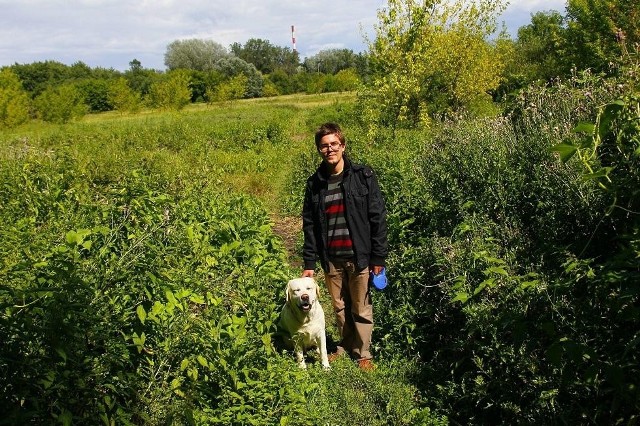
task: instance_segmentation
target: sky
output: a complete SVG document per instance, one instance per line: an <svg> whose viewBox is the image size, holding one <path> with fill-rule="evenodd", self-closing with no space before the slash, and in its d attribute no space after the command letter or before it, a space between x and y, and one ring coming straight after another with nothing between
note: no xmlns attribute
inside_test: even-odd
<svg viewBox="0 0 640 426"><path fill-rule="evenodd" d="M128 69L130 61L137 59L146 68L165 70L164 57L167 45L174 41L194 38L212 40L228 47L235 42L243 44L250 39L262 39L281 47L292 47L291 25L295 26L296 48L302 59L312 56L324 49L345 48L358 52L366 51L365 35L372 36L377 19L376 12L385 5L385 0L0 0L0 67L17 63L22 64L51 60L69 65L81 61L91 67L111 68L122 71ZM564 13L565 0L511 0L511 4L499 19L515 38L518 28L529 23L532 14L539 11L556 10Z"/></svg>

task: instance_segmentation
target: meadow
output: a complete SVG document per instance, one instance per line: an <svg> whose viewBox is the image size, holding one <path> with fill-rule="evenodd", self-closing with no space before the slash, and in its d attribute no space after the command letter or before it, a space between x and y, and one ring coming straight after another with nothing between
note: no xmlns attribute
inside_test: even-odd
<svg viewBox="0 0 640 426"><path fill-rule="evenodd" d="M296 254L286 250L282 238L274 233L274 221L299 208L300 189L290 189L286 182L300 172L297 157L313 152L312 132L319 120L335 118L343 104L353 103L353 95L318 95L228 103L207 107L199 105L178 113L147 112L133 116L108 113L65 125L33 123L2 135L1 255L2 353L0 357L3 423L84 424L319 424L326 418L338 425L349 419L380 417L379 423L410 422L421 415L416 387L403 377L411 370L405 366L381 368L370 383L350 362L338 363L331 372L298 370L290 353L277 352L270 338L282 303L286 281L302 272L294 266Z"/></svg>
<svg viewBox="0 0 640 426"><path fill-rule="evenodd" d="M414 130L381 130L369 140L355 94L301 95L191 106L179 112L147 111L136 115L96 114L62 126L35 122L0 133L0 403L6 424L144 424L365 425L512 424L597 424L637 421L640 408L638 358L638 191L638 142L637 87L584 75L582 79L523 91L500 116L464 118ZM337 121L346 130L349 156L375 168L387 203L391 250L389 265L390 289L374 294L376 371L363 373L349 360L339 360L326 372L317 364L299 371L290 353L279 351L271 339L288 278L299 275L300 232L297 227L304 181L320 162L313 145L313 130L323 121Z"/></svg>

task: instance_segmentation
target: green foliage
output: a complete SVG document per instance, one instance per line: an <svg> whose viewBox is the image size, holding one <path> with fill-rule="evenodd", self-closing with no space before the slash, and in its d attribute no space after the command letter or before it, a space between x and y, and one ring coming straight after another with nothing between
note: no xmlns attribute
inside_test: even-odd
<svg viewBox="0 0 640 426"><path fill-rule="evenodd" d="M391 253L388 263L391 288L374 300L377 316L385 319L377 330L380 341L377 350L384 354L418 354L422 362L420 386L432 407L442 409L456 422L468 424L505 423L625 423L637 417L636 331L637 277L637 191L628 189L637 187L637 100L635 96L603 108L596 126L580 125L577 130L588 131L586 140L573 131L577 123L595 118L601 104L606 104L634 86L633 80L607 80L584 73L567 82L521 91L506 118L446 122L428 132L397 132L393 139L371 142L358 138L354 152L368 152L362 159L375 167L387 200ZM582 172L583 161L560 165L549 149L561 142L561 154L569 153L569 147L593 169ZM595 134L609 142L593 143Z"/></svg>
<svg viewBox="0 0 640 426"><path fill-rule="evenodd" d="M87 107L84 101L84 97L75 84L64 84L57 86L48 88L43 92L33 101L38 115L44 121L55 123L66 123L72 120L80 118L87 112Z"/></svg>
<svg viewBox="0 0 640 426"><path fill-rule="evenodd" d="M124 73L124 76L127 80L129 85L134 92L138 93L141 97L145 97L149 92L152 84L160 74L156 71L142 68L140 62L134 59L134 60L130 62L131 68Z"/></svg>
<svg viewBox="0 0 640 426"><path fill-rule="evenodd" d="M565 77L569 75L571 69L574 65L568 56L567 33L564 17L558 11L538 12L532 16L531 23L519 28L516 49L516 54L520 59L516 70L511 71L523 74L526 81L531 82L537 79L548 81L557 77Z"/></svg>
<svg viewBox="0 0 640 426"><path fill-rule="evenodd" d="M565 275L558 287L561 292L577 299L570 312L565 306L561 313L567 312L558 326L560 331L547 352L550 363L567 378L561 384L577 394L582 393L571 384L572 380L587 384L588 393L601 393L600 399L612 408L597 406L590 416L597 422L619 422L638 419L638 385L637 332L640 316L636 307L640 298L638 279L640 245L638 245L640 204L636 188L640 182L638 171L640 151L640 123L639 96L636 92L600 107L594 123L581 123L574 130L584 136L578 143L567 142L552 147L566 163L573 155L583 167L583 179L597 183L607 204L601 224L594 232L590 243L598 251L594 257L569 256L564 264Z"/></svg>
<svg viewBox="0 0 640 426"><path fill-rule="evenodd" d="M257 70L255 66L240 59L232 56L233 57L223 58L216 62L214 68L217 71L228 78L232 78L242 75L246 77L247 81L244 94L244 97L251 98L258 97L262 94L263 79L261 73Z"/></svg>
<svg viewBox="0 0 640 426"><path fill-rule="evenodd" d="M0 399L6 423L43 423L166 424L320 424L327 419L372 418L375 424L443 424L445 420L426 409L401 360L387 366L383 359L370 379L347 360L328 373L312 362L308 371L299 370L291 353L277 353L271 342L286 280L300 272L288 266L280 237L274 235L268 211L251 193L250 188L267 201L277 198L278 185L293 169L272 166L303 151L290 137L307 131L308 124L337 108L331 101L318 97L290 103L274 100L265 105L236 104L222 108L208 108L179 115L155 113L121 119L113 116L66 126L41 126L36 134L2 135L0 174L0 322ZM345 387L344 399L337 391Z"/></svg>
<svg viewBox="0 0 640 426"><path fill-rule="evenodd" d="M406 125L413 126L430 121L431 117L438 116L461 109L477 97L498 86L503 66L503 60L487 39L495 30L495 15L503 6L501 1L457 2L428 2L413 0L394 0L378 13L379 22L376 28L376 39L369 44L372 75L369 90L361 101L368 106L364 110L369 121L391 127Z"/></svg>
<svg viewBox="0 0 640 426"><path fill-rule="evenodd" d="M299 61L299 54L288 47L283 47L275 46L267 40L257 39L252 38L246 41L244 45L236 42L231 45L231 52L239 58L255 66L257 70L264 74L269 74L276 70L280 70L290 75L295 72Z"/></svg>
<svg viewBox="0 0 640 426"><path fill-rule="evenodd" d="M614 1L610 0L569 0L567 4L567 14L568 24L567 37L570 48L569 54L579 70L590 68L598 72L607 72L612 64L624 62L628 59L628 55L636 50L635 46L640 40L640 26L638 18L640 7L637 3L631 0Z"/></svg>
<svg viewBox="0 0 640 426"><path fill-rule="evenodd" d="M354 91L360 87L360 80L355 69L353 68L340 70L330 81L328 85L327 91L331 92Z"/></svg>
<svg viewBox="0 0 640 426"><path fill-rule="evenodd" d="M265 81L265 85L273 84L279 92L284 95L294 93L295 91L291 84L291 80L285 72L281 70L277 70L272 73L266 76Z"/></svg>
<svg viewBox="0 0 640 426"><path fill-rule="evenodd" d="M346 70L352 68L356 68L363 54L355 54L352 50L346 49L325 49L312 56L305 58L304 62L304 66L308 72L322 72L322 73L334 75L343 70Z"/></svg>
<svg viewBox="0 0 640 426"><path fill-rule="evenodd" d="M135 113L139 111L141 107L141 100L140 95L132 90L129 86L125 77L120 78L112 81L108 88L108 100L115 110L122 112L130 112Z"/></svg>
<svg viewBox="0 0 640 426"><path fill-rule="evenodd" d="M27 208L6 192L4 217L19 217L25 225L31 219L54 235L70 221L85 227L64 233L62 241L39 239L29 257L18 261L11 247L2 246L6 254L3 272L2 302L3 344L0 364L8 381L3 383L3 404L15 422L34 421L68 417L80 422L101 417L105 422L161 422L167 419L186 419L187 414L208 406L234 414L236 398L227 399L231 394L242 393L239 380L249 380L264 369L265 356L271 352L269 340L276 305L271 300L277 289L263 291L285 279L282 270L283 255L260 207L246 198L232 196L224 200L215 193L187 190L178 199L157 190L165 184L160 180L134 171L117 183L89 187L82 183L83 169L67 169L64 181L58 180L55 194L33 190ZM26 187L57 184L48 177L49 169L16 172L13 176L26 182ZM15 237L28 239L29 227L9 229ZM198 370L207 358L211 360L211 373L198 375ZM9 190L17 182L4 180ZM270 395L254 389L253 396ZM35 209L37 205L48 209L48 213ZM54 170L66 165L53 163ZM92 201L97 190L100 201Z"/></svg>
<svg viewBox="0 0 640 426"><path fill-rule="evenodd" d="M277 96L281 95L276 85L270 81L269 80L265 80L262 92L262 96L265 97L270 97Z"/></svg>
<svg viewBox="0 0 640 426"><path fill-rule="evenodd" d="M164 110L181 110L191 102L191 91L189 86L190 80L187 70L180 70L169 72L162 78L155 82L151 85L148 100L151 106L157 108Z"/></svg>
<svg viewBox="0 0 640 426"><path fill-rule="evenodd" d="M209 89L206 94L210 102L231 101L243 98L247 89L248 79L244 74L240 74L216 86L215 89Z"/></svg>
<svg viewBox="0 0 640 426"><path fill-rule="evenodd" d="M87 106L90 112L101 112L113 110L113 105L110 103L108 94L109 90L109 81L105 79L85 79L77 83L77 87L84 97L84 102Z"/></svg>
<svg viewBox="0 0 640 426"><path fill-rule="evenodd" d="M18 78L9 68L3 68L0 72L0 129L5 128L11 128L26 122L29 118L29 113L30 99L22 87Z"/></svg>
<svg viewBox="0 0 640 426"><path fill-rule="evenodd" d="M68 73L69 67L59 62L53 61L47 61L43 62L37 62L30 64L16 64L11 67L13 71L17 74L24 88L30 95L33 98L37 97L49 87L60 84L68 79Z"/></svg>
<svg viewBox="0 0 640 426"><path fill-rule="evenodd" d="M212 40L196 39L189 39L185 40L176 40L168 45L165 55L165 64L169 70L174 70L183 69L187 70L208 71L213 69L216 62L221 59L229 56L227 49L220 44Z"/></svg>

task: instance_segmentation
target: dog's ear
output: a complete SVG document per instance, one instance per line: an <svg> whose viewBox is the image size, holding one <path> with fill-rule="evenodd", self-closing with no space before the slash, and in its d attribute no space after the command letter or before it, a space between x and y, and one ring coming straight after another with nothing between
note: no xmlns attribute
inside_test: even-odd
<svg viewBox="0 0 640 426"><path fill-rule="evenodd" d="M315 282L316 292L316 297L319 298L320 298L320 287L317 282Z"/></svg>
<svg viewBox="0 0 640 426"><path fill-rule="evenodd" d="M287 304L290 300L290 286L288 282L286 287L285 294L285 298Z"/></svg>

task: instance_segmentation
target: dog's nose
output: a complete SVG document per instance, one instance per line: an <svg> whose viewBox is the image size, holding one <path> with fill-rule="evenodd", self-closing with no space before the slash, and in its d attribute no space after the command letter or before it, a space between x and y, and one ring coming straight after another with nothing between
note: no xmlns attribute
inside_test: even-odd
<svg viewBox="0 0 640 426"><path fill-rule="evenodd" d="M309 299L309 295L308 294L304 294L301 296L301 300L305 301L306 303Z"/></svg>

